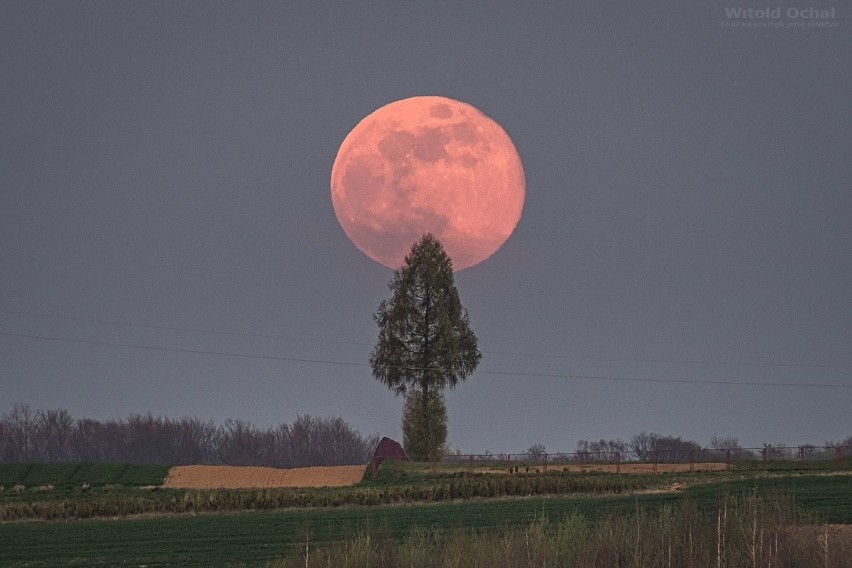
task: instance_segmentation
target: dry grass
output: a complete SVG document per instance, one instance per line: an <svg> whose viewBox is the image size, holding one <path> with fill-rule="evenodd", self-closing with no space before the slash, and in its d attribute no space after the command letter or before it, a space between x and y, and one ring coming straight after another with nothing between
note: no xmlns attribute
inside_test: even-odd
<svg viewBox="0 0 852 568"><path fill-rule="evenodd" d="M307 538L292 556L268 565L277 568L345 566L369 568L387 566L404 566L412 568L477 567L497 568L577 566L624 566L648 568L698 567L849 568L852 555L852 529L849 525L812 525L787 498L765 499L753 494L749 496L731 496L722 501L718 509L703 512L695 503L689 501L648 509L637 506L633 511L594 517L569 512L562 519L552 520L543 516L524 526L484 531L459 529L447 530L437 527L415 527L408 536L397 538L368 531L360 532L346 539L312 548Z"/></svg>
<svg viewBox="0 0 852 568"><path fill-rule="evenodd" d="M255 488L342 487L354 485L362 480L366 469L366 465L337 466L282 469L263 467L212 466L199 465L179 466L171 468L162 487L188 489L246 489Z"/></svg>
<svg viewBox="0 0 852 568"><path fill-rule="evenodd" d="M695 471L723 471L727 469L726 463L710 462L707 463L696 463L691 465L688 463L665 463L661 464L641 463L623 463L618 466L614 464L588 464L583 466L575 465L563 467L561 470L578 473L583 471L592 472L597 472L614 473L618 470L622 473L675 473Z"/></svg>

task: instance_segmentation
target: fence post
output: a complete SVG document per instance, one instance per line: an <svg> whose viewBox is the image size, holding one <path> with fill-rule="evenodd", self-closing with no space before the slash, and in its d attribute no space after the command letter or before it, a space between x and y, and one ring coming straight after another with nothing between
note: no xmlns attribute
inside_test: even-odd
<svg viewBox="0 0 852 568"><path fill-rule="evenodd" d="M802 446L799 447L800 460L800 464L802 468L804 468L805 462L805 448Z"/></svg>
<svg viewBox="0 0 852 568"><path fill-rule="evenodd" d="M507 473L510 474L512 473L511 466L511 454L506 453L506 457Z"/></svg>
<svg viewBox="0 0 852 568"><path fill-rule="evenodd" d="M836 466L838 470L839 469L841 468L842 454L842 447L838 445L835 449Z"/></svg>
<svg viewBox="0 0 852 568"><path fill-rule="evenodd" d="M374 455L372 461L372 477L376 479L377 473L378 466L377 468L377 466L378 458L379 457Z"/></svg>
<svg viewBox="0 0 852 568"><path fill-rule="evenodd" d="M615 452L616 470L616 474L620 473L621 457L621 452Z"/></svg>
<svg viewBox="0 0 852 568"><path fill-rule="evenodd" d="M690 472L694 472L695 470L695 450L690 450L689 452L689 456Z"/></svg>
<svg viewBox="0 0 852 568"><path fill-rule="evenodd" d="M543 467L543 471L546 475L547 472L548 462L548 455L546 452L544 455Z"/></svg>
<svg viewBox="0 0 852 568"><path fill-rule="evenodd" d="M730 470L731 464L731 450L727 448L725 454L726 470Z"/></svg>
<svg viewBox="0 0 852 568"><path fill-rule="evenodd" d="M765 466L768 464L768 450L765 446L762 451L762 459Z"/></svg>
<svg viewBox="0 0 852 568"><path fill-rule="evenodd" d="M654 449L652 452L653 468L653 472L656 473L658 472L658 464L659 458L657 449Z"/></svg>
<svg viewBox="0 0 852 568"><path fill-rule="evenodd" d="M585 472L585 452L580 451L582 452L579 452L579 463L581 472Z"/></svg>
<svg viewBox="0 0 852 568"><path fill-rule="evenodd" d="M474 456L471 454L469 457L469 473L472 475L474 472Z"/></svg>

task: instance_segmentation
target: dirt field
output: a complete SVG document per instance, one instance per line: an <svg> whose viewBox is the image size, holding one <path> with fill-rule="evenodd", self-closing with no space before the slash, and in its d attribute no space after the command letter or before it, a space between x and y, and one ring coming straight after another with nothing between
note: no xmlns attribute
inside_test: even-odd
<svg viewBox="0 0 852 568"><path fill-rule="evenodd" d="M304 487L337 487L350 486L361 481L366 469L365 465L281 469L262 467L211 466L194 465L192 466L178 466L170 469L163 486L167 488L200 489L231 489L254 488Z"/></svg>

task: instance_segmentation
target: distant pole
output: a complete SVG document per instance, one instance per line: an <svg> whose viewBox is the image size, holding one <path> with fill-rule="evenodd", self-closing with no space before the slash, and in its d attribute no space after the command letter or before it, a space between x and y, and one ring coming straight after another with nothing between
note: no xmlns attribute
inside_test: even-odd
<svg viewBox="0 0 852 568"><path fill-rule="evenodd" d="M689 454L690 472L694 472L695 470L695 451L690 449Z"/></svg>
<svg viewBox="0 0 852 568"><path fill-rule="evenodd" d="M659 452L655 448L652 452L653 468L653 472L655 473L659 472L658 471Z"/></svg>
<svg viewBox="0 0 852 568"><path fill-rule="evenodd" d="M511 454L506 453L506 459L507 473L510 474L512 473L511 468Z"/></svg>
<svg viewBox="0 0 852 568"><path fill-rule="evenodd" d="M726 470L730 470L731 464L731 451L730 449L726 449L725 454Z"/></svg>
<svg viewBox="0 0 852 568"><path fill-rule="evenodd" d="M471 454L469 457L469 473L472 474L474 473L474 456Z"/></svg>
<svg viewBox="0 0 852 568"><path fill-rule="evenodd" d="M544 455L543 467L543 471L546 475L547 472L548 460L548 455L546 452Z"/></svg>
<svg viewBox="0 0 852 568"><path fill-rule="evenodd" d="M621 452L615 452L616 472L616 473L620 473L621 457Z"/></svg>

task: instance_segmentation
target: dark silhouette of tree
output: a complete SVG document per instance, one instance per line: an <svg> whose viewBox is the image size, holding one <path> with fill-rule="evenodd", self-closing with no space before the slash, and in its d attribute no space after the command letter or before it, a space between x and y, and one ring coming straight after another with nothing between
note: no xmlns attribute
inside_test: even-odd
<svg viewBox="0 0 852 568"><path fill-rule="evenodd" d="M546 449L545 444L537 443L532 445L527 449L525 453L529 456L534 457L538 457L546 455Z"/></svg>
<svg viewBox="0 0 852 568"><path fill-rule="evenodd" d="M687 462L690 458L690 452L695 458L695 452L701 451L701 446L696 442L678 437L653 433L643 432L632 437L628 449L633 453L632 457L640 461L650 461L655 458L673 462Z"/></svg>
<svg viewBox="0 0 852 568"><path fill-rule="evenodd" d="M476 337L470 327L468 314L462 305L455 284L451 260L435 237L428 233L414 244L402 267L396 271L389 285L393 297L381 302L374 317L379 329L378 341L370 357L373 376L396 392L407 397L403 427L409 441L418 440L415 447L406 444L406 452L415 459L436 457L446 441L445 409L441 394L442 389L455 387L473 372L481 359ZM418 401L419 411L414 412L412 396Z"/></svg>

